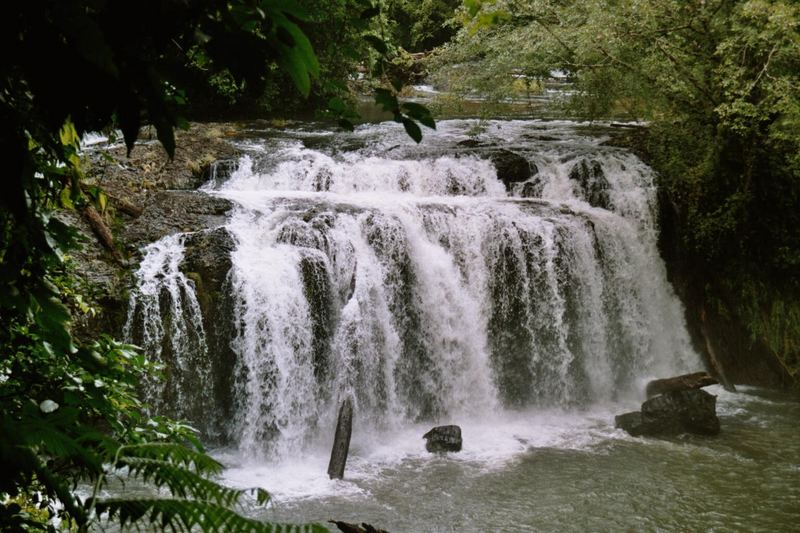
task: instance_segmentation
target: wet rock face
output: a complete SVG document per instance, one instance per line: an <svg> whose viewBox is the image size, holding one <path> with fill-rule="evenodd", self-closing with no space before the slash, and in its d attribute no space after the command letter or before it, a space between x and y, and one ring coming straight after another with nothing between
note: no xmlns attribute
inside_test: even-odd
<svg viewBox="0 0 800 533"><path fill-rule="evenodd" d="M460 427L456 425L448 425L435 427L422 436L426 441L426 450L432 453L453 452L459 452L462 448L462 440Z"/></svg>
<svg viewBox="0 0 800 533"><path fill-rule="evenodd" d="M233 415L233 399L232 395L236 355L231 348L230 341L234 336L235 324L235 315L229 276L232 265L230 254L235 248L235 241L224 227L197 232L186 237L184 259L179 267L194 284L196 295L201 308L209 359L211 364L212 390L206 392L213 397L213 403L217 408L213 414L209 414L209 427L216 429L205 436L212 442L227 442L228 436L224 434L227 429L227 422Z"/></svg>
<svg viewBox="0 0 800 533"><path fill-rule="evenodd" d="M220 159L212 162L202 168L199 181L201 185L209 182L213 187L217 187L221 185L230 178L233 173L238 169L239 159Z"/></svg>
<svg viewBox="0 0 800 533"><path fill-rule="evenodd" d="M620 415L615 418L615 426L624 430L633 436L665 436L686 433L705 435L717 435L720 430L720 423L715 411L716 403L716 397L700 389L667 392L648 400L642 404L641 412L633 412Z"/></svg>
<svg viewBox="0 0 800 533"><path fill-rule="evenodd" d="M197 191L158 191L148 196L143 214L134 223L124 226L120 231L121 242L125 242L128 250L132 252L169 234L200 230L206 228L212 228L224 224L227 214L232 208L232 203L228 200Z"/></svg>
<svg viewBox="0 0 800 533"><path fill-rule="evenodd" d="M602 165L597 161L583 159L571 169L569 176L571 180L575 181L580 193L591 206L606 209L610 209L610 200L608 194L609 184L602 169Z"/></svg>

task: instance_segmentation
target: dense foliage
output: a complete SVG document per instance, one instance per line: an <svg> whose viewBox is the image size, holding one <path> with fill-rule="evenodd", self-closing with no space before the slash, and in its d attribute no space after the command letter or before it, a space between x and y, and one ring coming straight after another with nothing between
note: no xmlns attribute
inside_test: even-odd
<svg viewBox="0 0 800 533"><path fill-rule="evenodd" d="M370 20L380 11L369 3L342 0L331 13L328 3L261 0L135 3L67 0L19 3L1 19L0 36L4 52L0 65L0 136L5 155L0 210L0 339L0 397L3 407L0 418L0 530L76 528L82 532L98 521L115 521L124 525L144 519L175 530L236 531L272 531L278 525L261 523L242 517L232 509L247 493L222 487L211 479L222 467L205 454L191 427L146 415L136 392L144 374L157 371L135 347L122 345L107 337L81 343L72 336L73 314L91 311L69 268L68 255L77 242L75 232L54 215L56 209L83 209L106 200L100 191L85 195L78 142L83 132L118 127L130 152L142 124L151 124L170 157L176 148L173 128L179 125L198 71L204 72L202 82L233 94L245 90L262 95L273 85L287 81L302 95L309 95L315 85L342 84L343 64L335 54L354 55L352 51L336 49L337 28L319 43L332 66L322 67L304 30L333 18L335 25L350 20L351 43L356 35L376 51L376 62L385 61L384 42L370 32ZM375 97L418 140L421 134L418 122L433 127L429 112L420 106L399 103L393 90L383 89ZM167 490L167 495L146 499L99 496L105 488L123 478ZM339 99L331 101L332 112L348 127L354 113ZM267 502L265 491L251 491L256 505Z"/></svg>
<svg viewBox="0 0 800 533"><path fill-rule="evenodd" d="M560 69L574 82L577 94L569 103L575 116L586 118L618 117L649 121L649 132L635 143L661 175L663 187L676 211L678 262L687 266L694 290L720 316L744 327L753 342L768 348L795 378L800 377L800 287L800 88L800 6L791 0L624 0L619 2L559 0L467 0L461 12L463 27L456 40L439 54L440 80L454 89L507 90L515 78L534 84Z"/></svg>

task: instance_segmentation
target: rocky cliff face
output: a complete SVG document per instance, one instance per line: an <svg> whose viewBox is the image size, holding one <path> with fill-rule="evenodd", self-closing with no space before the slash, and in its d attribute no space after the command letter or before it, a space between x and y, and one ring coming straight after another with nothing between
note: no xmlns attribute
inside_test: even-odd
<svg viewBox="0 0 800 533"><path fill-rule="evenodd" d="M227 139L240 135L240 127L227 124L193 124L188 130L177 132L177 146L175 158L170 161L160 144L148 138L146 129L129 157L123 145L117 143L90 146L85 149L83 163L87 176L87 190L97 186L110 198L102 218L112 231L115 250L108 250L98 241L86 219L78 211L65 211L58 214L82 235L83 247L70 254L77 274L88 286L99 315L77 317L76 334L87 338L106 332L119 336L126 318L129 289L132 283L130 266L139 262L142 247L164 236L178 232L199 232L203 235L191 240L199 246L191 257L194 264L188 272L196 273L198 281L214 290L219 288L218 277L204 278L210 272L202 269L203 259L201 249L207 249L214 237L207 237L201 232L221 226L231 206L229 201L196 191L209 177L213 162L235 158L237 151Z"/></svg>

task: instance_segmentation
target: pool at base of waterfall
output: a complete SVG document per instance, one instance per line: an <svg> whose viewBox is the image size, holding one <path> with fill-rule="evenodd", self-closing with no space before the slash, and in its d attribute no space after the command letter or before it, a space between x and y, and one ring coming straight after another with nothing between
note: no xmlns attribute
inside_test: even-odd
<svg viewBox="0 0 800 533"><path fill-rule="evenodd" d="M613 427L613 416L630 406L597 407L584 411L533 410L508 413L484 420L446 420L462 425L464 447L461 453L438 455L426 453L422 435L431 425L414 425L378 433L362 434L356 423L344 480L328 480L326 469L332 434L309 446L309 452L279 461L252 461L237 452L218 450L217 455L228 467L223 475L224 483L238 487L262 486L271 491L274 500L267 508L247 510L250 515L266 520L325 523L332 519L356 523L366 522L391 532L560 531L791 531L800 521L800 403L797 398L770 391L744 387L732 394L716 386L705 389L716 395L723 433L713 438L688 436L668 439L633 438Z"/></svg>

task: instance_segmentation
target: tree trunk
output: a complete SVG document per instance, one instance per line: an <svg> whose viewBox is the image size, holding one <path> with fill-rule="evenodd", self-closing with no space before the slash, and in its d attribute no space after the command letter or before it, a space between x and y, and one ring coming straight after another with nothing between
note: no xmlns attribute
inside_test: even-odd
<svg viewBox="0 0 800 533"><path fill-rule="evenodd" d="M707 351L712 371L723 386L725 390L732 392L736 391L735 386L728 379L723 367L720 363L711 341L711 336L708 327L706 309L704 304L700 315L700 330L705 342L705 346Z"/></svg>
<svg viewBox="0 0 800 533"><path fill-rule="evenodd" d="M348 396L343 401L339 411L337 425L328 470L329 477L332 479L342 479L344 474L345 467L348 455L351 436L353 415L351 398Z"/></svg>
<svg viewBox="0 0 800 533"><path fill-rule="evenodd" d="M88 205L83 210L83 214L89 224L103 246L112 253L113 257L119 262L124 262L123 257L115 245L112 233L110 229L96 209L92 205Z"/></svg>

